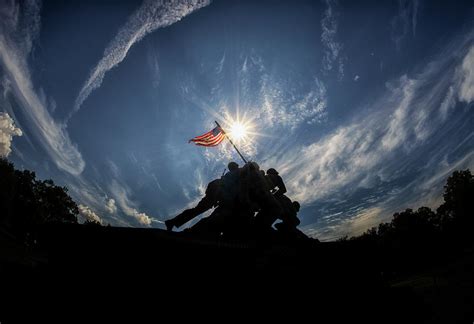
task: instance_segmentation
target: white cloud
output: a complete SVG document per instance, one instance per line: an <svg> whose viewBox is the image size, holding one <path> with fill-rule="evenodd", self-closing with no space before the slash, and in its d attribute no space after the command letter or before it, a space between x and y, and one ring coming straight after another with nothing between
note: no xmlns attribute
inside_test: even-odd
<svg viewBox="0 0 474 324"><path fill-rule="evenodd" d="M360 78L360 76L359 75L355 75L354 80L354 81L358 81Z"/></svg>
<svg viewBox="0 0 474 324"><path fill-rule="evenodd" d="M366 110L370 113L345 125L310 145L298 145L269 159L266 163L277 168L285 179L291 195L296 199L306 204L329 197L348 188L357 188L368 174L379 177L383 182L397 176L397 169L408 162L402 162L390 169L396 156L401 160L401 155L409 157L411 152L419 147L436 132L438 136L443 133L449 132L449 128L440 128L444 121L439 117L439 107L453 87L458 87L455 76L456 66L456 53L463 49L457 48L457 50L440 54L440 59L430 62L421 73L412 77L402 76L399 80L387 84L387 91ZM466 66L466 58L461 65Z"/></svg>
<svg viewBox="0 0 474 324"><path fill-rule="evenodd" d="M337 3L335 0L326 0L327 7L324 13L324 17L321 21L322 32L321 37L321 41L325 49L323 60L323 68L325 71L329 71L333 69L334 65L337 64L338 76L340 80L344 75L344 58L340 55L343 48L342 44L336 40L336 36L338 28L338 23L337 19L338 15L334 9Z"/></svg>
<svg viewBox="0 0 474 324"><path fill-rule="evenodd" d="M17 128L14 123L13 119L6 113L0 112L0 157L6 157L10 154L11 150L11 143L14 136L21 136L22 134L21 129Z"/></svg>
<svg viewBox="0 0 474 324"><path fill-rule="evenodd" d="M153 219L145 213L138 211L135 204L129 197L129 189L120 184L115 180L113 180L110 189L115 200L118 204L124 214L135 219L139 224L147 227L151 225Z"/></svg>
<svg viewBox="0 0 474 324"><path fill-rule="evenodd" d="M109 213L114 214L117 212L117 208L114 199L111 198L106 201L106 209Z"/></svg>
<svg viewBox="0 0 474 324"><path fill-rule="evenodd" d="M418 84L415 80L409 79L405 76L402 76L401 80L401 87L394 90L393 94L398 106L390 116L387 130L381 139L382 146L385 150L389 151L394 149L404 142L409 134L408 133L406 127L409 121L410 113L413 108L413 103L412 101Z"/></svg>
<svg viewBox="0 0 474 324"><path fill-rule="evenodd" d="M223 70L226 57L226 54L224 53L221 59L217 65L215 70L216 72L216 74L218 74L222 73Z"/></svg>
<svg viewBox="0 0 474 324"><path fill-rule="evenodd" d="M240 144L239 148L245 156L256 158L262 148L266 150L267 146L271 146L272 150L285 139L297 132L303 125L324 123L327 118L327 107L328 103L326 86L319 78L312 75L306 75L307 82L293 82L287 78L283 78L266 65L263 59L255 51L247 55L242 55L237 65L239 103L237 107L230 97L222 94L230 85L223 82L219 72L225 62L224 57L217 63L207 70L215 71L215 78L208 78L213 90L209 96L203 96L199 90L198 82L191 77L183 80L182 93L185 98L204 111L208 117L202 128L214 127L214 120L236 119L238 115L242 121L251 119L255 127L252 131L259 134ZM232 158L235 151L225 140L218 148L204 149L204 155L209 165L220 165ZM288 136L281 138L275 138L270 135L284 131Z"/></svg>
<svg viewBox="0 0 474 324"><path fill-rule="evenodd" d="M150 71L152 80L152 85L154 88L158 88L160 83L160 67L158 61L158 56L157 52L153 49L149 49L147 57L148 63L150 67Z"/></svg>
<svg viewBox="0 0 474 324"><path fill-rule="evenodd" d="M87 206L80 204L78 206L80 216L86 221L93 221L98 222L102 225L102 221L100 217L93 211Z"/></svg>
<svg viewBox="0 0 474 324"><path fill-rule="evenodd" d="M71 177L68 178L67 186L69 190L69 193L74 200L83 205L87 206L101 217L102 220L116 226L131 226L131 222L120 213L118 212L116 202L115 204L115 199L109 197L109 194L103 189L101 185L93 180L87 179L82 175Z"/></svg>
<svg viewBox="0 0 474 324"><path fill-rule="evenodd" d="M143 3L128 20L126 24L121 28L115 37L105 50L102 58L97 65L91 72L88 78L76 99L73 111L69 117L74 113L78 111L83 103L92 91L100 87L106 73L124 60L130 49L134 44L140 41L143 37L159 28L165 27L177 22L194 11L209 4L210 0L179 0L163 2L164 1L146 0Z"/></svg>
<svg viewBox="0 0 474 324"><path fill-rule="evenodd" d="M440 105L440 116L443 121L445 121L450 111L455 105L456 102L454 92L454 86L450 86L445 98L443 100Z"/></svg>
<svg viewBox="0 0 474 324"><path fill-rule="evenodd" d="M23 130L28 133L27 129L36 135L36 137L58 167L74 175L79 175L86 165L80 153L69 137L64 125L59 124L54 120L43 102L35 91L30 76L27 60L40 26L39 4L35 1L27 1L23 7L24 11L20 13L20 6L13 2L1 8L1 13L0 44L0 62L9 81L9 90L18 104L27 122L27 128Z"/></svg>
<svg viewBox="0 0 474 324"><path fill-rule="evenodd" d="M8 95L11 91L11 83L9 79L5 76L3 76L1 82L0 88L2 89L2 95L4 100L6 100Z"/></svg>
<svg viewBox="0 0 474 324"><path fill-rule="evenodd" d="M395 44L397 49L400 49L401 43L408 34L411 26L412 31L412 35L415 36L416 34L417 17L419 2L418 0L398 0L398 11L397 15L393 18L391 22L392 32L392 39Z"/></svg>
<svg viewBox="0 0 474 324"><path fill-rule="evenodd" d="M261 97L263 100L263 107L248 108L247 114L251 116L256 116L255 119L264 122L266 127L287 128L294 129L304 123L310 124L322 121L326 117L327 99L327 91L324 83L317 78L314 78L309 91L299 96L286 90L284 86L277 83L266 84L261 90Z"/></svg>
<svg viewBox="0 0 474 324"><path fill-rule="evenodd" d="M365 209L353 216L347 219L344 219L341 224L337 227L337 231L334 231L333 234L338 237L346 235L351 236L355 236L359 235L363 233L369 228L376 226L383 221L382 216L385 212L379 207L373 207Z"/></svg>
<svg viewBox="0 0 474 324"><path fill-rule="evenodd" d="M434 208L438 207L443 202L442 193L447 179L455 170L468 169L474 170L474 149L470 152L469 152L463 157L450 163L448 162L446 157L439 161L437 165L432 167L432 172L428 175L416 180L414 184L415 190L422 193L422 198L417 197L414 201L406 203L411 203L414 205L418 205L422 204L429 207Z"/></svg>
<svg viewBox="0 0 474 324"><path fill-rule="evenodd" d="M361 234L367 230L383 222L389 222L395 212L403 211L407 208L416 209L422 206L426 206L434 210L443 202L442 191L447 178L456 170L460 170L468 168L472 170L474 167L474 151L471 151L461 158L450 163L445 159L440 160L436 157L432 157L436 164L427 166L426 172L418 175L410 182L401 187L391 191L389 195L379 195L375 202L363 203L361 205L349 208L343 208L341 212L327 215L322 217L324 221L318 227L313 224L307 225L301 228L307 235L317 238L323 241L335 240L344 236L356 236Z"/></svg>
<svg viewBox="0 0 474 324"><path fill-rule="evenodd" d="M266 162L278 169L286 181L290 197L302 201L304 206L317 206L322 203L332 206L327 211L321 210L322 215L330 214L329 218L319 218L316 223L302 227L307 234L331 240L346 234L355 235L380 222L388 220L394 212L408 208L416 208L422 205L437 206L440 200L443 183L449 173L458 168L474 167L474 152L468 148L472 138L472 132L466 137L469 109L452 110L457 102L470 102L468 92L460 89L469 89L469 82L472 38L474 34L470 34L465 38L454 41L432 61L427 63L418 75L402 76L396 81L387 83L387 90L366 109L368 113L339 128L310 145L299 145L281 154L277 154ZM374 191L385 190L384 185L392 188L384 193L376 192L377 201L368 196L356 210L341 209L329 201L349 198L360 186ZM416 177L409 183L399 179L416 170ZM450 142L443 142L445 138L459 137L463 139L455 146ZM340 209L348 220L335 216ZM429 159L426 166L419 165L422 159ZM468 54L464 57L458 57L459 52ZM392 187L395 182L404 187ZM467 119L459 117L463 113Z"/></svg>
<svg viewBox="0 0 474 324"><path fill-rule="evenodd" d="M459 91L459 99L464 102L469 103L474 100L474 46L471 47L468 53L465 57L460 68L460 72L461 83Z"/></svg>

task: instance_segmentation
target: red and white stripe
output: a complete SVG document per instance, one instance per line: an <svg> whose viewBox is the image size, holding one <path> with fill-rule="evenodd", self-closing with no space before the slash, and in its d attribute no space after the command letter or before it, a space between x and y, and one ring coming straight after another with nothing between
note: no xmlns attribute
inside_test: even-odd
<svg viewBox="0 0 474 324"><path fill-rule="evenodd" d="M213 130L210 131L200 136L198 136L190 140L190 142L194 142L196 145L203 146L216 146L223 141L223 140L225 136L221 130L218 134L218 135L214 136L213 134Z"/></svg>

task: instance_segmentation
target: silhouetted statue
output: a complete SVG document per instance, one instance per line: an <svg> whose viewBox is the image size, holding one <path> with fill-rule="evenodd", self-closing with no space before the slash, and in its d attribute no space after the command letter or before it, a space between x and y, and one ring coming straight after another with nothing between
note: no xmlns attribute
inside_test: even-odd
<svg viewBox="0 0 474 324"><path fill-rule="evenodd" d="M281 216L282 223L279 227L283 226L288 229L294 229L300 224L300 220L298 219L297 214L300 210L300 206L299 202L295 201L292 202L286 195L281 195L278 199L279 203L280 203L283 210L282 217Z"/></svg>
<svg viewBox="0 0 474 324"><path fill-rule="evenodd" d="M257 227L257 230L262 231L266 231L270 230L272 226L279 218L283 222L279 224L280 229L293 229L297 227L300 223L300 221L297 217L297 213L300 208L300 204L296 201L292 202L286 195L282 194L275 196L278 203L281 212L278 214L263 211L259 212L256 216L255 222Z"/></svg>
<svg viewBox="0 0 474 324"><path fill-rule="evenodd" d="M247 196L247 191L244 184L249 164L246 164L243 168L239 168L235 162L230 162L228 166L229 172L222 177L221 199L218 206L210 216L202 219L189 230L192 232L202 234L209 236L220 236L225 234L227 237L247 235L250 230L253 214L250 213L249 204L249 200Z"/></svg>
<svg viewBox="0 0 474 324"><path fill-rule="evenodd" d="M217 206L219 202L221 193L222 179L215 179L209 183L205 191L205 195L194 208L188 209L184 211L180 214L173 218L165 221L165 224L168 231L170 231L175 227L179 228L184 224L210 209Z"/></svg>
<svg viewBox="0 0 474 324"><path fill-rule="evenodd" d="M286 239L308 239L308 237L296 227L301 223L297 216L300 209L300 205L298 201L291 202L289 198L284 195L283 194L279 200L282 205L284 212L282 218L282 222L277 223L274 225L278 232L283 235Z"/></svg>
<svg viewBox="0 0 474 324"><path fill-rule="evenodd" d="M186 231L208 237L215 237L224 236L228 238L244 238L255 234L259 235L266 231L272 231L271 225L278 219L282 220L279 231L286 234L295 232L300 222L296 215L300 207L298 202L293 202L285 195L286 189L283 180L275 169L271 168L265 173L256 162L248 162L241 168L234 162L229 162L228 167L229 171L219 179L219 187L215 195L209 194L211 183L206 191L206 195L196 207L185 211L173 219L166 221L167 230L171 230L174 226L178 227L192 219L201 213L211 208L216 207L210 216L202 219Z"/></svg>
<svg viewBox="0 0 474 324"><path fill-rule="evenodd" d="M233 208L234 200L238 193L239 173L239 168L238 164L234 162L230 162L228 165L229 172L224 175L219 179L215 179L209 183L206 189L205 195L201 200L196 207L184 211L173 219L164 221L168 231L171 231L174 226L178 228L201 214L212 208L219 206L225 206L225 208Z"/></svg>
<svg viewBox="0 0 474 324"><path fill-rule="evenodd" d="M270 186L270 191L276 196L278 196L286 193L287 192L286 187L281 177L277 171L273 168L271 168L267 170L267 176L268 182ZM277 189L274 188L279 188Z"/></svg>
<svg viewBox="0 0 474 324"><path fill-rule="evenodd" d="M234 162L230 162L228 165L229 172L221 177L222 188L221 193L221 201L220 205L229 208L233 208L236 202L237 195L239 194L240 174L240 170L238 164Z"/></svg>
<svg viewBox="0 0 474 324"><path fill-rule="evenodd" d="M236 169L223 176L222 201L210 216L201 220L191 228L191 231L198 233L205 233L210 236L243 237L253 235L254 221L254 214L259 210L278 217L281 213L280 205L270 191L270 187L266 178L261 172L258 164L254 162L249 162L239 169Z"/></svg>

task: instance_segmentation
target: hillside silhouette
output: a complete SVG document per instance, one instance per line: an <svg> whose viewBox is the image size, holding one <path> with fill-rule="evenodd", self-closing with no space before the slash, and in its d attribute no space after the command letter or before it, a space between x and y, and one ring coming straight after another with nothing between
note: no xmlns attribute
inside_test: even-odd
<svg viewBox="0 0 474 324"><path fill-rule="evenodd" d="M297 229L299 205L286 196L283 180L273 168L261 173L257 164L247 164L232 174L232 164L217 187L211 183L202 202L167 222L167 230L111 227L90 220L83 224L78 223L78 207L67 193L67 188L56 186L52 180L37 180L33 171L17 171L9 161L0 159L0 274L5 282L4 290L13 296L35 296L52 283L68 282L75 289L94 286L117 287L126 278L154 277L153 290L170 292L187 291L187 298L198 298L203 291L212 291L216 297L241 291L250 292L249 301L269 300L280 304L291 296L302 296L303 291L313 291L308 297L298 299L298 306L315 307L321 313L335 310L335 316L353 320L355 314L336 311L349 308L360 310L369 303L373 308L368 314L384 315L382 322L407 322L453 323L473 319L474 299L474 238L473 234L474 202L474 178L469 170L455 171L447 180L443 193L444 202L435 210L425 207L395 213L391 222L381 224L360 236L322 243L305 235ZM180 233L172 231L212 207L213 213ZM289 307L291 300L282 303Z"/></svg>

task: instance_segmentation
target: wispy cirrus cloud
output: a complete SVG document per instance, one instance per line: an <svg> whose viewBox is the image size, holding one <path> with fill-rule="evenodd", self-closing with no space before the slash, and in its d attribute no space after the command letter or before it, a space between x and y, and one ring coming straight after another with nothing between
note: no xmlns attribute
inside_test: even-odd
<svg viewBox="0 0 474 324"><path fill-rule="evenodd" d="M337 70L338 78L342 79L344 75L344 59L341 52L342 52L343 46L340 42L336 40L336 36L338 29L338 14L335 9L337 2L336 0L325 0L326 6L327 6L321 23L322 32L321 37L321 41L324 47L324 53L322 65L323 65L323 70L327 72L333 70Z"/></svg>
<svg viewBox="0 0 474 324"><path fill-rule="evenodd" d="M160 67L158 61L158 55L155 49L150 49L149 48L147 57L149 68L150 66L150 70L152 81L152 86L157 89L160 83Z"/></svg>
<svg viewBox="0 0 474 324"><path fill-rule="evenodd" d="M447 47L436 59L428 63L420 73L412 76L405 75L394 81L387 83L387 91L367 109L369 113L338 129L310 145L298 145L280 156L276 155L266 163L275 166L286 180L290 195L307 206L342 197L349 197L360 188L377 190L385 184L396 183L414 169L418 168L423 158L433 157L432 165L436 166L454 153L456 157L451 157L447 167L450 171L452 165L474 166L473 151L469 147L473 132L469 127L470 106L474 98L470 96L470 83L474 65L471 64L474 48L471 44L473 35L469 34L463 41ZM386 194L378 193L378 198L382 197L383 203L376 205L372 202L357 210L348 218L356 220L382 219L409 202L413 203L426 195L425 190L414 183L409 183L404 187ZM331 224L330 218L323 222L326 226L307 226L315 231L323 227L333 234L343 227L348 229L350 224L340 219ZM467 138L460 147L453 147L451 142L442 142L446 138L451 138L457 134L461 138ZM437 170L444 174L441 169L433 167L420 172L416 179L419 183L428 175L435 177L430 170ZM446 97L452 102L452 106L464 105L463 109L446 109ZM379 208L370 212L371 217L365 217L367 206ZM465 53L460 59L456 53ZM357 221L359 225L365 222ZM463 164L456 164L462 160Z"/></svg>
<svg viewBox="0 0 474 324"><path fill-rule="evenodd" d="M185 98L204 111L207 118L204 122L206 128L213 124L215 119L220 120L230 120L239 118L243 120L250 120L259 127L251 130L259 134L253 134L249 140L238 144L246 156L256 159L261 155L261 148L273 140L279 140L269 135L281 132L293 134L306 125L315 125L326 122L327 116L328 97L326 85L321 79L313 75L306 75L306 82L298 82L290 78L284 78L273 69L268 66L272 64L265 61L257 52L252 51L248 54L239 56L236 62L225 58L225 54L213 67L206 69L215 73L207 77L212 89L211 93L200 93L198 82L191 76L182 83L182 93ZM218 149L205 150L204 154L208 163L220 165L231 158L234 149L224 141ZM238 77L230 82L222 79L221 74L225 72L234 74Z"/></svg>
<svg viewBox="0 0 474 324"><path fill-rule="evenodd" d="M307 234L325 240L334 240L346 236L356 236L361 234L367 230L383 222L389 222L392 216L395 212L399 212L407 208L416 209L422 206L426 206L430 208L435 209L442 204L443 200L442 193L447 178L456 170L462 170L467 168L474 169L474 151L472 151L461 158L450 163L444 158L435 162L427 172L414 177L412 181L400 188L393 190L387 195L379 197L375 201L368 201L355 208L349 208L335 217L331 215L326 216L328 221L321 226L308 225L302 228Z"/></svg>
<svg viewBox="0 0 474 324"><path fill-rule="evenodd" d="M16 127L14 122L12 118L6 113L0 112L0 157L6 157L10 154L11 150L11 145L13 136L21 136L22 134L21 129Z"/></svg>
<svg viewBox="0 0 474 324"><path fill-rule="evenodd" d="M210 0L183 0L165 1L145 0L142 4L128 20L126 24L121 28L115 37L105 50L103 56L96 66L92 70L88 78L82 87L77 98L76 98L73 110L67 119L70 119L73 114L79 110L83 103L91 93L101 85L106 73L124 60L132 46L141 40L148 34L160 28L166 27L179 21L196 10L206 6L210 3Z"/></svg>
<svg viewBox="0 0 474 324"><path fill-rule="evenodd" d="M459 99L464 102L469 103L474 100L474 46L472 46L467 54L464 59L459 69L458 73L460 82L459 91Z"/></svg>
<svg viewBox="0 0 474 324"><path fill-rule="evenodd" d="M466 80L460 84L457 80L462 76L470 75L471 71L464 69L459 70L455 64L455 58L452 53L450 57L427 65L423 72L411 78L406 75L395 81L387 84L387 92L373 104L370 114L363 118L345 126L340 127L333 133L311 145L295 148L300 153L286 162L278 160L281 171L289 176L290 184L298 194L298 198L304 201L312 201L323 197L327 195L352 181L359 180L361 175L366 173L387 159L399 149L409 152L419 146L442 124L442 120L439 116L439 109L445 97L453 86L461 89ZM468 53L461 64L464 68L473 50L464 46L461 50ZM465 99L463 92L459 92L458 101ZM425 88L427 84L435 82L429 90ZM443 71L443 78L434 80ZM308 170L304 174L297 171L300 169Z"/></svg>
<svg viewBox="0 0 474 324"><path fill-rule="evenodd" d="M67 178L67 186L69 190L69 193L74 200L88 209L82 207L82 212L81 216L83 220L92 219L90 220L95 220L95 216L91 218L87 216L92 216L92 213L96 214L100 219L102 224L107 223L116 226L124 226L126 227L133 226L135 222L131 222L120 212L115 199L109 196L112 196L108 189L104 187L104 186L97 175L95 181L90 179L90 177L85 177L83 173L82 175ZM88 212L89 209L91 213Z"/></svg>
<svg viewBox="0 0 474 324"><path fill-rule="evenodd" d="M392 39L395 44L398 51L404 38L408 35L411 30L413 37L416 35L417 17L419 4L419 0L398 0L398 12L396 16L392 19L391 24L392 31L391 34Z"/></svg>
<svg viewBox="0 0 474 324"><path fill-rule="evenodd" d="M115 180L113 180L109 188L115 200L125 215L131 217L140 225L147 227L152 224L153 219L145 213L141 212L136 209L136 203L131 200L130 197L129 189Z"/></svg>
<svg viewBox="0 0 474 324"><path fill-rule="evenodd" d="M5 76L8 80L8 91L4 92L6 96L2 100L14 100L20 109L27 122L26 127L22 130L26 133L30 132L34 134L36 138L46 151L57 167L74 175L79 175L85 167L85 163L80 152L72 142L64 126L54 120L47 108L47 104L41 98L35 90L31 77L27 61L40 28L40 5L39 1L30 0L19 3L12 1L4 3L0 8L0 60Z"/></svg>

